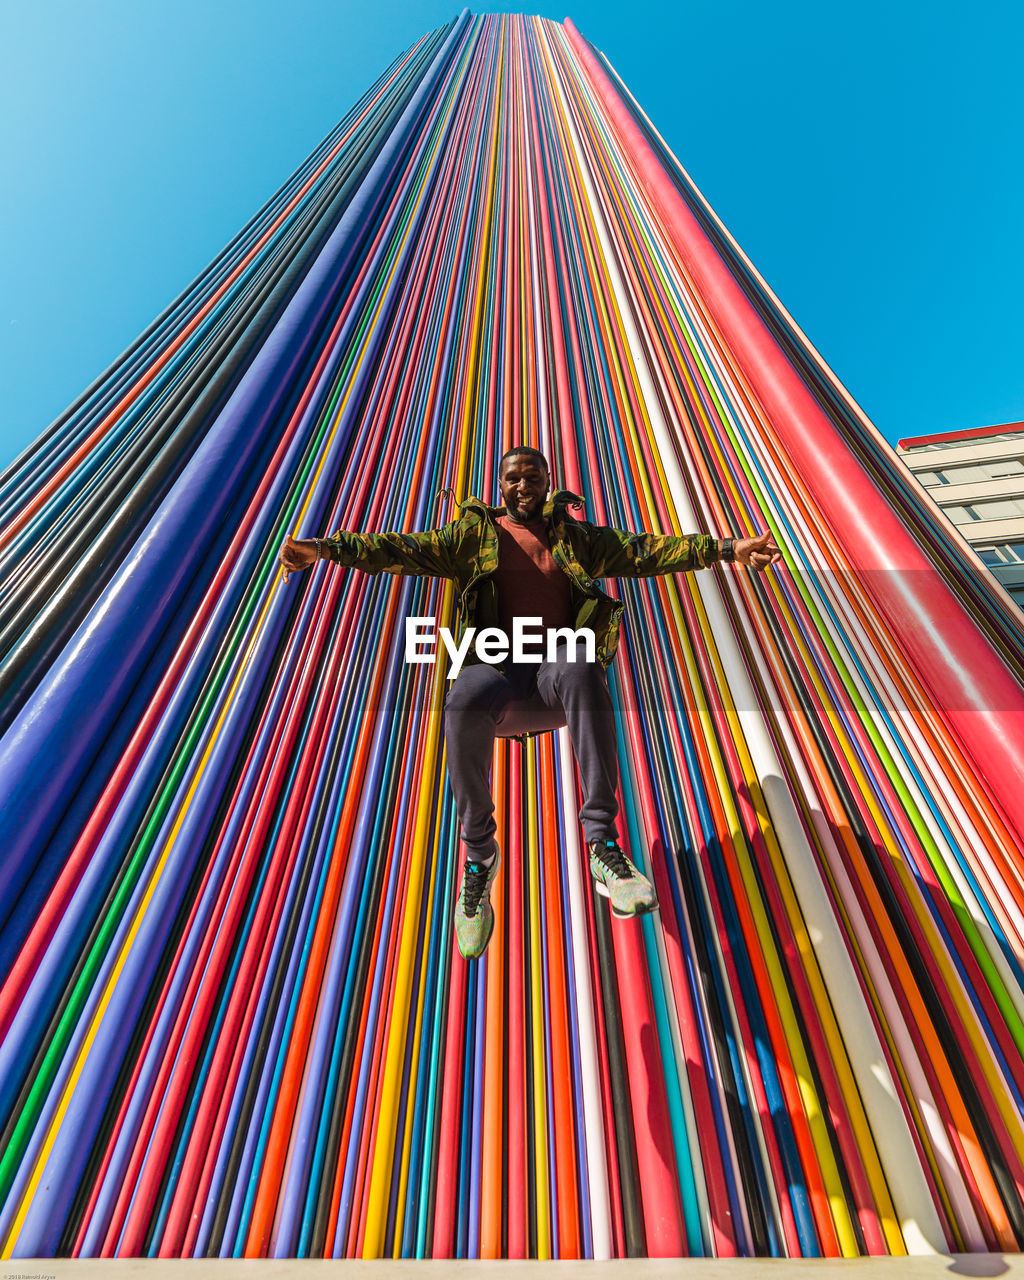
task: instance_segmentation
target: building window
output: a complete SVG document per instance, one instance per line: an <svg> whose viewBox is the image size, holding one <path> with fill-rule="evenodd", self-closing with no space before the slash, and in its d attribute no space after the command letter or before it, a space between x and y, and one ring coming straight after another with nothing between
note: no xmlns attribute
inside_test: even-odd
<svg viewBox="0 0 1024 1280"><path fill-rule="evenodd" d="M1024 474L1024 460L1018 457L990 461L984 464L985 468L992 479L1001 479Z"/></svg>
<svg viewBox="0 0 1024 1280"><path fill-rule="evenodd" d="M936 473L941 479L942 483L953 484L961 484L982 481L990 478L983 466L973 464L969 465L965 465L946 469Z"/></svg>
<svg viewBox="0 0 1024 1280"><path fill-rule="evenodd" d="M987 520L996 519L1013 518L1024 514L1024 499L1006 497L1008 498L993 499L976 502L972 504L971 508L976 514L976 518Z"/></svg>
<svg viewBox="0 0 1024 1280"><path fill-rule="evenodd" d="M1024 498L1003 498L977 501L969 505L957 505L943 506L942 510L954 523L960 525L979 520L1011 519L1024 516Z"/></svg>
<svg viewBox="0 0 1024 1280"><path fill-rule="evenodd" d="M1015 565L1024 564L1024 543L1018 542L977 546L975 550L984 563L989 566Z"/></svg>
<svg viewBox="0 0 1024 1280"><path fill-rule="evenodd" d="M973 507L957 505L942 508L944 512L953 523L957 525L964 525L981 518L974 511Z"/></svg>
<svg viewBox="0 0 1024 1280"><path fill-rule="evenodd" d="M1002 479L1024 474L1024 461L1019 458L1008 458L946 468L937 472L919 473L919 477L926 486L930 483L960 484ZM936 478L930 481L926 476Z"/></svg>

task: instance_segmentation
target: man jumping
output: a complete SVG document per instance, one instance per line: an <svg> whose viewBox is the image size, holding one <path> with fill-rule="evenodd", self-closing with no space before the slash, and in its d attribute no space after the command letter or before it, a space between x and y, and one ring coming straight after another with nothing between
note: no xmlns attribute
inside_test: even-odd
<svg viewBox="0 0 1024 1280"><path fill-rule="evenodd" d="M528 446L510 449L498 463L498 485L504 507L490 507L474 497L462 502L457 520L424 533L367 534L338 531L330 537L299 540L287 537L279 553L285 579L321 559L366 572L436 576L455 580L464 637L472 626L476 639L445 699L444 723L448 770L467 854L455 912L455 931L461 953L469 959L483 954L494 926L489 891L501 863L489 777L494 739L568 726L584 797L580 812L596 891L609 899L613 913L623 918L658 909L654 888L617 844L617 767L614 717L606 670L615 653L623 604L606 595L595 583L600 578L641 577L705 568L722 560L761 570L783 558L769 533L745 539L631 533L578 520L568 510L584 505L574 493L557 489L549 499L550 471L544 455ZM474 647L486 648L481 631L513 636L517 619L537 622L554 641L541 660L488 662ZM572 635L593 634L593 654L580 656Z"/></svg>

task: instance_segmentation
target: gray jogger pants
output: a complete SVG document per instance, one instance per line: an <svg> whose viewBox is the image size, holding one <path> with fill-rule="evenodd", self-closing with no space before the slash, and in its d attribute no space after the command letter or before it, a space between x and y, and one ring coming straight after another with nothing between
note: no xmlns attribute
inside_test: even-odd
<svg viewBox="0 0 1024 1280"><path fill-rule="evenodd" d="M588 841L617 837L617 767L614 714L605 669L600 662L569 661L563 645L555 661L525 664L506 664L504 668L483 664L464 667L445 698L444 724L448 771L468 856L490 857L496 826L489 778L495 737L568 726L579 773L584 801L579 815Z"/></svg>

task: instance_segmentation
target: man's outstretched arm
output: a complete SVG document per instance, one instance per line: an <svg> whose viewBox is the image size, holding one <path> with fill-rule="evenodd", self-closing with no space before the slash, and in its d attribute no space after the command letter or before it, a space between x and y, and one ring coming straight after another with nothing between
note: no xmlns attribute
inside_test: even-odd
<svg viewBox="0 0 1024 1280"><path fill-rule="evenodd" d="M602 526L588 526L587 544L589 563L584 566L593 577L644 577L701 569L726 560L757 570L762 570L782 560L782 552L768 532L754 538L721 540L705 534L679 536L647 533L637 534Z"/></svg>
<svg viewBox="0 0 1024 1280"><path fill-rule="evenodd" d="M319 559L330 560L336 564L374 574L381 572L422 576L453 577L455 568L452 555L452 532L455 526L451 524L438 529L417 533L388 532L379 534L339 531L327 538L295 539L287 535L278 554L286 583L291 573L306 569Z"/></svg>

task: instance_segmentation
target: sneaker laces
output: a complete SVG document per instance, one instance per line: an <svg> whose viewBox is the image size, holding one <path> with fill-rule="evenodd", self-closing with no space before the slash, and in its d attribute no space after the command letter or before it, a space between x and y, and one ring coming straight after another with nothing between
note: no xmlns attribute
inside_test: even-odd
<svg viewBox="0 0 1024 1280"><path fill-rule="evenodd" d="M614 840L604 842L595 842L594 851L597 857L611 872L615 877L625 880L631 879L633 874L623 851Z"/></svg>
<svg viewBox="0 0 1024 1280"><path fill-rule="evenodd" d="M487 885L491 867L472 861L465 862L463 898L465 913L467 917L474 917L479 907L480 902Z"/></svg>

